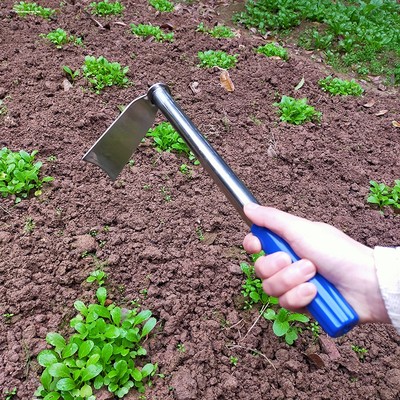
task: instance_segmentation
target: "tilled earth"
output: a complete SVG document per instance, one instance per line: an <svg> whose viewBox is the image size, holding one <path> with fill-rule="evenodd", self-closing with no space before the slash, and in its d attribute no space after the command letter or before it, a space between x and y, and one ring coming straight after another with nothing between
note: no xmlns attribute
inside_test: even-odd
<svg viewBox="0 0 400 400"><path fill-rule="evenodd" d="M288 44L289 62L256 55L254 48L265 43L265 38L236 26L238 36L232 39L216 39L196 31L197 24L229 23L232 5L210 1L177 4L175 12L159 14L144 1L124 1L125 9L122 17L92 19L86 11L89 2L46 2L42 4L59 10L51 21L35 17L21 18L12 12L13 2L5 0L0 3L0 97L2 101L0 146L12 149L39 150L38 159L44 162L43 173L55 177L39 198L30 198L15 206L12 198L0 200L0 394L17 388L15 399L32 399L42 370L35 360L39 351L46 348L45 335L52 330L69 335L68 321L74 316L73 301L80 299L87 302L94 299L94 286L84 281L100 264L108 275L107 286L112 301L128 308L133 299L152 311L159 321L157 334L147 341L148 361L157 362L164 377L157 377L146 393L147 399L394 399L400 396L400 338L391 326L361 326L335 341L322 333L317 341L307 329L292 347L273 335L270 323L257 319L257 310L243 311L241 289L244 279L238 264L249 260L240 245L248 229L201 166L193 166L184 158L168 153L157 153L147 138L114 184L99 168L80 161L84 153L118 115L118 107L145 93L151 83L167 82L177 102L261 202L301 216L330 223L368 246L399 244L400 232L397 215L387 209L382 213L366 203L370 179L391 185L400 175L400 130L391 124L400 118L398 91L383 86L379 79L361 83L366 91L362 97L332 97L319 89L318 80L333 72L321 62L321 56ZM81 68L85 55L103 56L128 67L132 85L126 88L109 88L97 96L80 77L72 87L66 85L62 67ZM283 94L309 100L323 115L321 123L298 126L280 123L273 103ZM197 52L216 48L240 55L237 67L229 71L236 90L228 93L219 83L219 69L199 69ZM161 43L132 36L129 23L153 23L175 32L175 42ZM59 51L38 36L60 27L83 39L84 47L69 45ZM362 361L352 349L354 345L367 350ZM182 163L190 164L191 175L179 172ZM299 91L293 90L303 77L305 84ZM239 359L236 366L230 362L231 355ZM132 392L125 398L136 399L140 396Z"/></svg>

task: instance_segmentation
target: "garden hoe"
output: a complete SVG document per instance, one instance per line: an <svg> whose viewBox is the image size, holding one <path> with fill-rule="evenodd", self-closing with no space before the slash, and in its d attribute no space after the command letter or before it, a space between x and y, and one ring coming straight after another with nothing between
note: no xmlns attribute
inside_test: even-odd
<svg viewBox="0 0 400 400"><path fill-rule="evenodd" d="M266 228L257 226L251 223L244 213L243 208L245 204L252 202L258 204L256 199L220 156L206 140L174 100L170 93L169 88L163 84L159 83L150 87L146 95L142 96L131 102L85 155L83 159L99 166L109 175L111 179L115 180L153 124L158 110L160 110L186 142L192 151L242 217L251 228L252 233L259 238L264 251L269 254L279 251L283 251L289 254L293 262L300 259L285 241L277 235ZM318 274L310 280L317 288L317 295L308 306L308 310L328 335L335 337L343 335L358 323L358 316L352 308L333 285L322 276Z"/></svg>

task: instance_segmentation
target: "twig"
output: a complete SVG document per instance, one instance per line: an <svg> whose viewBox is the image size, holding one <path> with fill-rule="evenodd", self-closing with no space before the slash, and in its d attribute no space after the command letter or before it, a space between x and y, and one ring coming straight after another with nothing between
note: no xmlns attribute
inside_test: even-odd
<svg viewBox="0 0 400 400"><path fill-rule="evenodd" d="M84 12L94 23L100 27L100 28L105 30L106 28L98 21L94 18L92 16L88 11L84 10Z"/></svg>
<svg viewBox="0 0 400 400"><path fill-rule="evenodd" d="M241 340L241 341L245 339L250 332L258 322L262 315L268 306L270 304L268 303L264 305L263 306L259 312L259 314L258 316L252 325L244 336Z"/></svg>
<svg viewBox="0 0 400 400"><path fill-rule="evenodd" d="M270 359L261 352L256 349L250 348L235 344L237 345L226 345L227 348L240 348L245 350L250 351L257 354L258 355L260 355L265 358L265 359L274 369L276 372L276 368Z"/></svg>
<svg viewBox="0 0 400 400"><path fill-rule="evenodd" d="M0 207L6 214L11 215L13 214L1 206Z"/></svg>

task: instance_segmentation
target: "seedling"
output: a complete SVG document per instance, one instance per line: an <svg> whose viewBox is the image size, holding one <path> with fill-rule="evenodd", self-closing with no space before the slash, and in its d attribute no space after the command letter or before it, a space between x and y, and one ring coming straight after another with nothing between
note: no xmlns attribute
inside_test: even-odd
<svg viewBox="0 0 400 400"><path fill-rule="evenodd" d="M322 89L323 90L333 95L339 95L346 96L350 95L355 96L361 96L364 91L362 87L353 79L351 81L343 80L338 78L334 78L331 76L326 77L326 78L319 80L319 84Z"/></svg>
<svg viewBox="0 0 400 400"><path fill-rule="evenodd" d="M90 3L90 7L92 8L92 14L95 15L103 17L111 15L121 15L124 9L124 7L119 1L111 2L107 1L109 0L105 0L103 1Z"/></svg>
<svg viewBox="0 0 400 400"><path fill-rule="evenodd" d="M279 108L280 120L293 124L298 125L302 124L309 121L321 121L322 113L317 111L311 106L307 104L307 98L299 99L295 99L291 97L284 95L279 103L274 103L273 105Z"/></svg>
<svg viewBox="0 0 400 400"><path fill-rule="evenodd" d="M27 234L32 233L36 225L34 221L31 217L27 217L25 221L24 230Z"/></svg>
<svg viewBox="0 0 400 400"><path fill-rule="evenodd" d="M5 100L0 99L0 116L5 116L7 114L8 110L8 109L4 101Z"/></svg>
<svg viewBox="0 0 400 400"><path fill-rule="evenodd" d="M85 56L85 62L82 68L83 74L84 76L93 87L96 93L100 93L104 88L116 85L122 87L126 87L130 80L126 77L129 67L127 66L123 67L117 62L109 62L105 57L101 56L96 59L94 56Z"/></svg>
<svg viewBox="0 0 400 400"><path fill-rule="evenodd" d="M217 25L212 28L207 28L202 21L198 26L197 25L196 31L208 34L213 37L216 38L230 38L235 37L235 35L234 31L230 28L226 26L222 25Z"/></svg>
<svg viewBox="0 0 400 400"><path fill-rule="evenodd" d="M319 338L321 332L320 325L316 321L314 322L310 322L309 327L309 328L313 335L314 339L315 340Z"/></svg>
<svg viewBox="0 0 400 400"><path fill-rule="evenodd" d="M148 24L149 25L141 24L136 25L134 24L130 24L131 29L132 33L138 36L147 37L154 37L156 41L161 42L167 41L172 42L174 39L174 34L173 32L169 33L165 33L159 26L155 26Z"/></svg>
<svg viewBox="0 0 400 400"><path fill-rule="evenodd" d="M79 69L74 71L68 66L63 66L63 71L64 71L66 75L68 80L72 83L74 83L77 78L79 77L80 73Z"/></svg>
<svg viewBox="0 0 400 400"><path fill-rule="evenodd" d="M189 148L186 143L179 134L173 127L169 122L162 122L154 128L149 130L146 136L153 138L153 142L155 147L157 151L161 152L163 151L186 155L196 166L199 162Z"/></svg>
<svg viewBox="0 0 400 400"><path fill-rule="evenodd" d="M177 348L178 352L183 353L187 352L186 351L186 349L183 343L178 343Z"/></svg>
<svg viewBox="0 0 400 400"><path fill-rule="evenodd" d="M47 156L47 161L49 162L53 162L57 161L57 156L53 155L52 155L48 157Z"/></svg>
<svg viewBox="0 0 400 400"><path fill-rule="evenodd" d="M11 313L5 313L2 315L3 317L6 321L6 322L10 322L12 318L15 314Z"/></svg>
<svg viewBox="0 0 400 400"><path fill-rule="evenodd" d="M219 50L213 51L215 50L209 50L202 52L198 52L198 57L200 61L199 66L205 68L218 67L226 70L235 67L238 59L238 55L234 54L235 55L230 55L223 51Z"/></svg>
<svg viewBox="0 0 400 400"><path fill-rule="evenodd" d="M202 228L199 226L197 227L196 228L196 234L199 240L200 241L204 241L204 236Z"/></svg>
<svg viewBox="0 0 400 400"><path fill-rule="evenodd" d="M368 350L366 348L357 346L358 345L352 345L351 347L352 349L357 355L360 361L363 362L365 360L365 356L368 352Z"/></svg>
<svg viewBox="0 0 400 400"><path fill-rule="evenodd" d="M386 206L390 206L396 209L400 209L400 180L395 180L395 186L391 187L383 183L379 183L375 181L371 180L370 183L370 194L367 199L367 202L373 204L377 205L381 209Z"/></svg>
<svg viewBox="0 0 400 400"><path fill-rule="evenodd" d="M186 164L181 164L181 165L179 169L180 172L184 175L186 175L190 176L192 172L191 168Z"/></svg>
<svg viewBox="0 0 400 400"><path fill-rule="evenodd" d="M160 189L160 190L162 194L164 199L166 202L170 202L172 199L172 198L170 194L169 189L164 186Z"/></svg>
<svg viewBox="0 0 400 400"><path fill-rule="evenodd" d="M90 283L95 282L99 285L97 286L103 286L107 277L107 274L103 271L99 269L98 270L92 271L89 276L86 280L86 282Z"/></svg>
<svg viewBox="0 0 400 400"><path fill-rule="evenodd" d="M5 400L11 400L17 393L17 389L16 387L10 390L6 390L4 394L5 394Z"/></svg>
<svg viewBox="0 0 400 400"><path fill-rule="evenodd" d="M149 4L153 7L158 11L163 12L172 12L174 9L174 4L171 2L167 0L149 0Z"/></svg>
<svg viewBox="0 0 400 400"><path fill-rule="evenodd" d="M56 48L60 49L65 45L69 43L72 43L76 45L83 45L82 39L78 37L74 37L73 35L68 35L68 33L64 30L60 28L57 28L57 29L47 34L47 35L43 34L39 35L40 37L45 39L49 41L56 46Z"/></svg>
<svg viewBox="0 0 400 400"><path fill-rule="evenodd" d="M284 60L288 60L288 54L286 49L274 43L267 43L266 45L260 46L256 49L256 52L264 55L268 57L278 57Z"/></svg>
<svg viewBox="0 0 400 400"><path fill-rule="evenodd" d="M237 366L238 360L238 358L233 356L230 356L230 362L233 366Z"/></svg>
<svg viewBox="0 0 400 400"><path fill-rule="evenodd" d="M149 310L138 311L138 309L124 310L113 304L105 306L108 291L103 287L98 287L96 294L99 303L86 305L79 300L74 303L75 309L80 313L70 321L70 325L76 332L68 340L58 333L47 333L46 340L54 349L41 351L37 358L38 362L44 369L40 380L41 384L34 394L39 398L54 399L81 399L94 400L93 390L105 388L119 398L124 397L133 386L142 394L145 390L145 385L157 371L157 364L148 363L140 367L138 357L145 356L146 351L141 344L155 327L157 321Z"/></svg>
<svg viewBox="0 0 400 400"><path fill-rule="evenodd" d="M55 12L55 10L48 8L43 7L35 3L20 1L19 3L14 5L13 10L20 16L24 17L29 15L38 16L39 16L45 19L49 19Z"/></svg>
<svg viewBox="0 0 400 400"><path fill-rule="evenodd" d="M42 193L41 189L44 183L53 181L53 178L49 176L42 178L39 177L42 162L34 162L35 157L38 152L36 149L30 154L23 150L14 153L4 146L0 151L0 192L3 197L7 197L9 195L15 195L15 203L19 203L23 198L27 198L33 189L35 196L40 196Z"/></svg>

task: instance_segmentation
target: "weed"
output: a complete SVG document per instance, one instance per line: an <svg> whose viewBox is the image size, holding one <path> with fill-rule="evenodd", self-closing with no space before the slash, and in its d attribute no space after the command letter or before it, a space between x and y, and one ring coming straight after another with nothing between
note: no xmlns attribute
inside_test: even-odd
<svg viewBox="0 0 400 400"><path fill-rule="evenodd" d="M8 109L3 99L0 99L0 116L5 116L7 114L8 110Z"/></svg>
<svg viewBox="0 0 400 400"><path fill-rule="evenodd" d="M49 19L55 12L55 10L48 8L43 7L35 3L26 2L24 1L20 1L19 3L14 5L13 10L20 16L24 17L28 15L39 16L45 19Z"/></svg>
<svg viewBox="0 0 400 400"><path fill-rule="evenodd" d="M149 184L145 184L143 187L144 190L150 190L151 189L151 185Z"/></svg>
<svg viewBox="0 0 400 400"><path fill-rule="evenodd" d="M358 345L352 345L351 347L352 349L357 355L360 361L363 362L365 360L365 356L368 351L366 348L357 346Z"/></svg>
<svg viewBox="0 0 400 400"><path fill-rule="evenodd" d="M3 400L11 400L17 393L17 389L15 386L14 388L10 390L6 390L4 394L5 394L5 399Z"/></svg>
<svg viewBox="0 0 400 400"><path fill-rule="evenodd" d="M170 202L172 199L172 198L170 194L169 189L164 186L160 189L160 190L162 194L164 199L166 202Z"/></svg>
<svg viewBox="0 0 400 400"><path fill-rule="evenodd" d="M396 209L400 209L400 180L395 180L395 184L392 188L383 183L379 183L375 181L371 180L370 183L370 193L366 202L377 205L380 209L386 206L390 206Z"/></svg>
<svg viewBox="0 0 400 400"><path fill-rule="evenodd" d="M38 362L44 369L40 380L41 384L34 394L39 398L54 399L94 399L93 388L97 390L104 387L120 399L127 394L131 388L135 387L140 393L144 392L146 383L155 373L158 365L149 363L140 368L137 364L137 358L146 355L146 351L140 343L146 338L156 325L156 320L148 309L138 313L138 309L124 310L113 304L105 306L108 291L103 287L98 287L96 294L99 303L86 305L81 301L75 301L74 307L80 313L70 321L70 326L76 331L68 341L60 334L52 332L47 334L46 341L54 349L41 351L37 358Z"/></svg>
<svg viewBox="0 0 400 400"><path fill-rule="evenodd" d="M49 162L53 162L57 161L57 157L54 155L50 155L52 156L47 157L47 161Z"/></svg>
<svg viewBox="0 0 400 400"><path fill-rule="evenodd" d="M174 4L171 2L167 0L149 0L149 4L153 7L158 11L163 12L172 12L174 9Z"/></svg>
<svg viewBox="0 0 400 400"><path fill-rule="evenodd" d="M180 172L184 175L192 176L191 175L192 171L190 167L186 164L181 164L180 168L179 169Z"/></svg>
<svg viewBox="0 0 400 400"><path fill-rule="evenodd" d="M187 352L186 351L186 349L183 343L179 343L178 342L177 347L178 352L183 353Z"/></svg>
<svg viewBox="0 0 400 400"><path fill-rule="evenodd" d="M208 34L213 37L216 38L231 38L235 36L235 35L234 31L230 28L226 26L222 25L217 25L212 28L207 28L202 21L198 26L197 25L196 31Z"/></svg>
<svg viewBox="0 0 400 400"><path fill-rule="evenodd" d="M288 60L288 54L286 49L274 43L268 43L264 45L257 47L256 52L260 54L262 54L268 57L278 57L284 60Z"/></svg>
<svg viewBox="0 0 400 400"><path fill-rule="evenodd" d="M353 79L350 81L337 78L333 78L332 76L327 76L326 78L319 80L319 84L322 89L323 90L332 94L333 95L340 95L345 96L349 95L356 96L361 96L364 91L362 87Z"/></svg>
<svg viewBox="0 0 400 400"><path fill-rule="evenodd" d="M92 8L92 14L95 15L103 17L111 15L121 15L124 9L124 7L119 1L111 2L107 1L109 0L105 0L103 1L90 3L90 7Z"/></svg>
<svg viewBox="0 0 400 400"><path fill-rule="evenodd" d="M12 317L16 314L10 313L6 313L2 314L2 315L6 322L7 323L11 322Z"/></svg>
<svg viewBox="0 0 400 400"><path fill-rule="evenodd" d="M234 54L235 55L230 55L223 51L219 50L213 51L215 50L209 50L202 52L198 52L198 57L200 61L199 66L205 68L218 67L226 70L235 67L237 61L238 55Z"/></svg>
<svg viewBox="0 0 400 400"><path fill-rule="evenodd" d="M317 321L313 322L310 322L309 327L309 328L313 335L315 341L316 340L319 338L321 331L320 325L319 325Z"/></svg>
<svg viewBox="0 0 400 400"><path fill-rule="evenodd" d="M47 40L56 46L56 48L60 49L65 45L69 43L72 43L76 45L83 45L82 40L81 38L70 35L64 30L60 28L57 28L57 29L47 34L47 35L43 34L39 35L40 37L45 39Z"/></svg>
<svg viewBox="0 0 400 400"><path fill-rule="evenodd" d="M62 68L66 75L68 80L72 83L79 77L80 73L79 69L74 71L68 66L63 66Z"/></svg>
<svg viewBox="0 0 400 400"><path fill-rule="evenodd" d="M204 241L204 236L202 228L199 226L197 227L196 228L196 234L199 240L200 241Z"/></svg>
<svg viewBox="0 0 400 400"><path fill-rule="evenodd" d="M105 87L109 87L115 85L122 87L126 87L128 85L129 81L126 75L129 69L129 66L123 67L117 62L109 62L105 57L101 56L96 59L94 56L86 56L84 66L82 67L83 75L93 87L96 93L100 93Z"/></svg>
<svg viewBox="0 0 400 400"><path fill-rule="evenodd" d="M158 26L154 26L149 24L148 25L142 24L134 25L136 24L130 24L131 29L132 33L138 36L149 37L154 37L156 41L161 42L167 41L172 42L174 39L174 34L173 32L169 33L164 33L162 29Z"/></svg>
<svg viewBox="0 0 400 400"><path fill-rule="evenodd" d="M284 95L279 103L274 103L273 105L279 108L280 120L293 124L299 125L309 121L313 121L314 120L318 121L322 118L322 113L317 111L311 106L307 104L307 98L299 99L295 99L291 97Z"/></svg>
<svg viewBox="0 0 400 400"><path fill-rule="evenodd" d="M27 234L32 233L35 227L35 223L33 219L31 217L27 217L25 221L24 230Z"/></svg>
<svg viewBox="0 0 400 400"><path fill-rule="evenodd" d="M49 176L43 178L39 178L39 173L42 166L41 162L34 162L35 157L38 152L36 149L30 154L23 150L15 153L4 147L0 150L0 192L3 197L7 197L9 195L16 195L15 202L19 203L22 198L27 198L31 191L35 190L34 195L37 196L41 195L41 188L43 183L53 181L53 178Z"/></svg>
<svg viewBox="0 0 400 400"><path fill-rule="evenodd" d="M230 360L229 358L231 364L234 366L237 366L238 360L238 358L233 356L230 356Z"/></svg>
<svg viewBox="0 0 400 400"><path fill-rule="evenodd" d="M86 282L90 283L95 282L99 285L97 286L103 286L107 277L107 274L103 271L99 269L98 270L92 271L89 276L86 280Z"/></svg>
<svg viewBox="0 0 400 400"><path fill-rule="evenodd" d="M153 139L156 150L160 152L164 151L169 152L174 152L180 154L185 154L195 165L199 164L194 155L190 150L188 146L184 140L169 122L163 122L159 124L153 129L150 129L147 134L148 137L152 137Z"/></svg>

